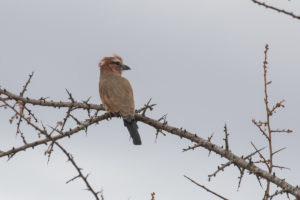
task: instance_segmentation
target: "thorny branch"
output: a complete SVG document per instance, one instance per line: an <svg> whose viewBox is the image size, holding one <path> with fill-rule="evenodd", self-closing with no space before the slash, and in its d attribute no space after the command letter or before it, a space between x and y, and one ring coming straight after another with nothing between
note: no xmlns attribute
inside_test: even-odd
<svg viewBox="0 0 300 200"><path fill-rule="evenodd" d="M229 134L227 129L227 125L225 123L224 128L225 138L223 139L225 142L225 148L228 152L229 150L229 138L228 140Z"/></svg>
<svg viewBox="0 0 300 200"><path fill-rule="evenodd" d="M296 15L292 12L289 12L283 9L277 8L273 6L266 4L266 3L255 0L253 0L251 1L257 4L266 8L274 10L280 13L283 13L296 19L300 20L300 15Z"/></svg>
<svg viewBox="0 0 300 200"><path fill-rule="evenodd" d="M168 125L165 121L161 122L159 121L140 114L135 115L136 120L144 123L149 125L153 127L157 130L165 131L178 136L189 140L200 146L221 156L227 159L237 166L241 168L245 168L250 172L261 178L268 180L278 186L295 196L300 198L300 189L288 183L284 180L277 177L263 170L252 163L247 161L243 158L236 155L231 152L225 150L221 147L217 145L212 143L208 140L202 138L195 134L181 128L178 128ZM3 101L6 102L8 97L10 100L18 100L16 101L24 100L27 104L44 106L48 106L57 108L64 107L71 107L73 106L79 109L89 109L98 111L103 109L102 105L90 104L83 103L77 102L58 102L32 99L28 98L23 98L8 91L4 89L0 89L0 95L5 95L7 98ZM108 113L102 115L93 117L85 120L82 124L68 131L63 132L59 132L59 134L52 137L55 142L65 137L70 136L78 132L83 130L87 127L91 125L112 117L118 117L118 114L106 114ZM42 144L46 144L52 140L45 138L44 139L38 140L19 147L14 147L7 151L0 153L0 157L6 156L11 157L17 153L17 152L25 150Z"/></svg>
<svg viewBox="0 0 300 200"><path fill-rule="evenodd" d="M228 199L209 189L203 185L200 184L195 181L189 177L185 175L184 176L184 177L191 181L193 183L200 187L201 187L207 191L207 192L211 193L220 198L224 200L228 200Z"/></svg>
<svg viewBox="0 0 300 200"><path fill-rule="evenodd" d="M49 141L53 141L52 142L49 146L47 151L45 153L49 155L49 159L52 152L53 146L54 144L60 148L63 153L67 156L69 161L70 161L77 171L78 173L78 175L66 182L68 183L75 180L76 178L80 178L83 180L87 187L87 190L91 192L94 196L96 200L99 200L98 194L102 192L95 192L95 191L91 186L87 179L88 177L88 175L84 176L81 171L82 171L82 169L78 167L73 157L67 150L51 137L52 133L56 132L60 132L57 128L59 124L54 128L52 130L50 133L47 133L47 131L45 127L41 128L31 122L29 119L25 118L23 114L17 111L14 107L9 105L8 103L4 102L5 105L13 110L17 116L18 115L21 118L26 121L28 125L29 125L39 132L39 134L41 134L45 136ZM11 157L8 158L11 158L12 156Z"/></svg>
<svg viewBox="0 0 300 200"><path fill-rule="evenodd" d="M268 144L268 151L269 149L268 156L263 155L260 151L259 154L260 160L253 162L256 163L262 163L267 169L270 174L274 174L274 168L284 169L288 169L286 167L280 166L274 164L274 155L285 149L285 147L278 150L274 152L273 149L273 137L272 133L278 132L285 133L290 133L293 131L289 129L283 129L281 130L277 129L275 130L271 128L271 118L278 108L284 107L283 102L284 104L284 100L282 100L277 103L272 107L270 107L268 90L268 86L272 83L272 81L268 81L267 75L268 67L267 68L268 63L268 59L267 55L268 55L269 46L270 45L266 44L264 54L263 68L264 74L263 79L264 77L264 100L266 115L266 120L263 122L254 120L253 118L252 123L256 126L266 139ZM282 193L274 193L271 197L270 195L271 181L267 179L266 187L264 195L263 200L267 200L272 198L276 195L280 194ZM257 151L257 147L251 142L252 145ZM285 192L285 188L281 188L284 190Z"/></svg>
<svg viewBox="0 0 300 200"><path fill-rule="evenodd" d="M222 166L218 166L216 171L213 173L209 175L208 176L210 182L211 178L216 176L219 172L224 171L224 169L234 163L232 162L234 161L228 161L227 163L223 164L220 165ZM259 149L255 149L257 150L252 153L244 157L243 155L242 158L246 159L244 160L249 160L251 158L256 154L261 152L261 151L265 149L266 148L263 148Z"/></svg>
<svg viewBox="0 0 300 200"><path fill-rule="evenodd" d="M53 140L56 141L66 137L70 137L70 136L83 130L85 130L85 128L93 124L98 123L101 121L106 120L112 117L117 117L116 113L112 116L106 113L107 114L105 114L95 117L87 119L80 125L74 128L69 130L70 131L61 132L60 131L58 135L52 137ZM50 139L46 138L43 139L35 141L19 147L12 147L10 150L6 151L2 151L2 153L0 153L0 157L2 157L6 156L11 157L16 153L23 151L29 148L33 148L42 144L46 144L51 141Z"/></svg>
<svg viewBox="0 0 300 200"><path fill-rule="evenodd" d="M87 179L89 175L84 176L81 171L83 170L79 167L78 166L74 160L73 156L62 146L57 142L54 143L64 152L64 153L68 158L68 159L72 164L74 166L78 173L79 174L68 181L66 182L68 183L75 180L75 179L80 177L83 180L87 187L87 190L91 192L94 196L96 200L99 200L98 194L102 192L103 191L97 192L95 192L95 191L91 186Z"/></svg>
<svg viewBox="0 0 300 200"><path fill-rule="evenodd" d="M17 153L36 146L50 143L47 153L51 154L53 145L60 147L59 140L85 130L93 124L115 117L120 117L115 113L106 113L99 116L97 112L104 111L103 105L92 104L88 103L89 100L81 102L76 101L67 90L70 101L66 102L47 100L47 98L34 99L15 94L0 88L0 100L3 104L0 108L9 108L14 111L15 115L22 119L19 124L24 121L37 130L39 137L43 135L45 137L32 142L24 142L24 145L17 147L13 147L9 150L5 151L0 151L0 157L6 156L10 159ZM145 114L147 110L152 110L154 105L148 102L143 108L139 109L135 115L136 120L149 125L156 129L156 134L163 131L191 141L194 145L185 150L193 149L197 147L202 147L211 152L213 152L228 160L228 162L220 167L212 176L215 176L218 172L224 170L226 166L234 165L239 168L241 175L239 181L240 183L245 170L247 170L250 174L254 174L258 179L265 179L268 183L272 183L279 187L284 193L291 194L300 199L300 190L298 186L294 186L279 178L273 174L271 170L266 171L258 167L252 160L252 156L257 153L262 156L260 149L255 148L255 152L245 157L236 155L229 150L229 145L227 127L225 131L225 149L211 142L211 138L205 139L182 128L177 128L168 124L165 115L157 120L150 118ZM59 130L57 125L49 133L42 123L42 129L38 127L41 123L36 117L29 106L44 106L54 108L67 108L66 114L63 120L56 123L61 127ZM257 122L256 126L260 128L265 137L271 140L270 135L273 132L292 132L289 130L274 130L269 127L267 132L261 127L269 125L269 119L265 122ZM274 113L277 108L282 107L283 100L270 109L268 106L268 97L266 92L265 102L266 104L266 112L269 117ZM88 117L82 122L71 113L75 110L83 110L87 111ZM82 174L80 175L81 170L75 162L73 166L77 169L78 175L71 180L81 177L87 185L87 187L94 195L98 193L93 190L89 189L86 177ZM68 130L64 130L68 119L73 119L78 125ZM282 150L274 151L270 151L270 157ZM71 154L60 149L67 155L71 162ZM265 161L270 166L271 160L266 158ZM18 112L15 107L16 103L20 104ZM265 87L272 82L267 82L265 78ZM265 56L264 66L267 62ZM279 167L274 165L272 163L272 167ZM273 197L268 193L269 198ZM94 114L90 115L92 111Z"/></svg>
<svg viewBox="0 0 300 200"><path fill-rule="evenodd" d="M33 71L30 75L29 73L29 77L27 81L23 87L23 89L20 93L20 96L23 97L25 92L27 91L27 88L34 74L34 73Z"/></svg>

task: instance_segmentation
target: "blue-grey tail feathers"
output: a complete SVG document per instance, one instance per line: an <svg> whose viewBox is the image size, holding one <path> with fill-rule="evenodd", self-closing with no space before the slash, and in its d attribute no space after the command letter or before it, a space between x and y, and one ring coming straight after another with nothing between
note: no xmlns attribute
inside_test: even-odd
<svg viewBox="0 0 300 200"><path fill-rule="evenodd" d="M133 144L136 145L140 145L142 144L140 136L138 131L138 127L136 121L137 120L131 120L130 122L124 119L123 122L124 120L124 126L126 126L129 132L131 137L133 140Z"/></svg>

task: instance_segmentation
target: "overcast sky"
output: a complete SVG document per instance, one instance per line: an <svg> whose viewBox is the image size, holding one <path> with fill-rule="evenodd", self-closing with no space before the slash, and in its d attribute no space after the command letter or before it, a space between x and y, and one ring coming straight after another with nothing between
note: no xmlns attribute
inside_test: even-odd
<svg viewBox="0 0 300 200"><path fill-rule="evenodd" d="M34 70L35 74L26 94L32 98L49 97L54 100L67 100L66 88L71 91L76 100L81 101L91 97L91 103L101 103L98 92L99 70L97 66L102 57L117 54L121 56L126 64L133 69L123 74L132 84L137 108L141 107L152 97L154 103L158 104L150 116L156 119L167 113L169 124L195 132L205 139L214 133L213 142L222 145L223 127L226 122L230 133L230 144L232 151L239 155L247 154L254 150L249 142L253 141L259 148L268 145L265 139L251 122L252 118L264 120L263 71L262 66L264 46L267 42L270 46L269 57L269 77L273 82L270 86L271 103L286 99L286 107L278 112L271 123L274 128L288 128L294 130L292 134L279 134L274 137L274 149L289 147L275 158L275 164L287 166L292 170L276 171L276 175L295 185L300 184L299 134L300 128L299 118L300 108L299 78L300 70L300 21L254 4L249 0L228 0L224 1L192 0L181 1L177 0L88 0L58 0L46 1L30 0L24 1L18 0L10 1L0 0L0 86L16 93L20 91L29 74ZM188 175L200 183L230 199L241 199L250 200L262 198L263 192L254 176L245 176L239 191L237 189L239 171L231 167L208 183L207 175L215 171L218 165L226 161L213 154L208 158L208 152L204 149L183 153L181 150L192 143L172 135L162 136L155 142L155 129L138 122L143 145L135 147L129 139L129 134L119 118L90 127L87 137L83 132L61 142L73 155L79 166L83 168L85 173L90 173L91 184L98 190L103 189L106 200L139 200L151 198L151 192L156 192L156 200L209 199L217 199L215 197L185 179L182 175ZM7 163L5 158L0 159L0 198L6 200L40 200L93 199L92 195L84 190L84 184L80 179L66 185L65 182L77 174L60 150L55 149L49 164L44 153L46 146L41 146L18 154ZM13 146L21 145L21 139L15 136L15 125L10 125L8 121L12 113L0 109L0 150L4 151ZM45 125L53 125L63 118L65 110L52 109L36 107L35 111ZM273 4L300 14L300 2L278 0ZM33 130L24 128L27 137L33 139L36 134Z"/></svg>

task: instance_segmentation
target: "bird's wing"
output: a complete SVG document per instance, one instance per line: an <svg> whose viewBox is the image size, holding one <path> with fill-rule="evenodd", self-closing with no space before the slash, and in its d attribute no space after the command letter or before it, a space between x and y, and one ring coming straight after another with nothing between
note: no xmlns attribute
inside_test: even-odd
<svg viewBox="0 0 300 200"><path fill-rule="evenodd" d="M134 101L132 88L128 80L122 77L118 76L114 76L107 79L100 84L100 92L102 101L111 112L120 112L121 116L125 118L130 117L131 119L134 115Z"/></svg>

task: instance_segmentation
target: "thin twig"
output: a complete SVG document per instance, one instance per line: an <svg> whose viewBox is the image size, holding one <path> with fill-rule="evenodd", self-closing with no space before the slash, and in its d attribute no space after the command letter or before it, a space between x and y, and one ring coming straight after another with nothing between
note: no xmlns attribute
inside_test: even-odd
<svg viewBox="0 0 300 200"><path fill-rule="evenodd" d="M81 171L83 170L78 166L74 160L73 156L69 153L68 154L67 150L63 147L57 142L55 142L56 146L58 146L62 151L68 158L68 159L72 164L77 171L78 173L79 174L72 179L67 182L68 184L71 181L75 180L78 176L79 177L85 182L88 192L89 190L94 196L96 200L99 200L98 194L102 192L101 191L97 192L93 189L87 179L88 177L88 175L84 176Z"/></svg>
<svg viewBox="0 0 300 200"><path fill-rule="evenodd" d="M33 71L30 75L29 73L29 77L27 81L23 87L22 91L20 92L20 96L23 97L24 93L25 93L30 82L34 74L34 73Z"/></svg>
<svg viewBox="0 0 300 200"><path fill-rule="evenodd" d="M205 186L198 183L192 179L185 175L184 176L184 177L191 181L193 183L200 187L201 187L210 193L211 193L220 198L224 200L230 200L226 198L211 190L206 187Z"/></svg>
<svg viewBox="0 0 300 200"><path fill-rule="evenodd" d="M225 138L223 139L225 142L225 148L228 152L229 150L229 140L228 142L229 138L228 140L229 134L227 129L227 125L225 123L224 128Z"/></svg>
<svg viewBox="0 0 300 200"><path fill-rule="evenodd" d="M298 15L296 15L292 12L285 11L284 9L280 9L273 6L271 6L263 2L260 2L256 0L253 0L251 1L257 4L265 7L266 8L267 8L277 11L281 13L283 13L287 15L300 20L300 15L296 16Z"/></svg>
<svg viewBox="0 0 300 200"><path fill-rule="evenodd" d="M234 163L232 162L234 161L228 161L228 162L217 167L217 170L213 173L209 175L208 174L209 182L213 176L214 178L220 171L224 171L224 169ZM244 157L243 155L242 158L244 158L246 160L252 158L255 154L259 153L266 148L263 148L259 149L255 149L257 150L248 155Z"/></svg>

